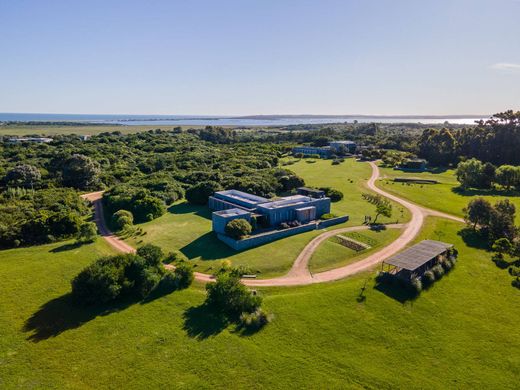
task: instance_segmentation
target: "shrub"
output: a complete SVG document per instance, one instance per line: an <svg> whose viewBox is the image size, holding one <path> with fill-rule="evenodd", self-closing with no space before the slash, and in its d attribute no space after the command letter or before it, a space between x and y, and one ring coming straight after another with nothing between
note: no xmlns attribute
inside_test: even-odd
<svg viewBox="0 0 520 390"><path fill-rule="evenodd" d="M180 262L176 267L174 271L175 281L176 287L181 289L189 287L192 283L194 279L193 266L187 262Z"/></svg>
<svg viewBox="0 0 520 390"><path fill-rule="evenodd" d="M511 283L513 287L515 287L519 289L520 289L520 278L518 277L515 279L513 279L512 283Z"/></svg>
<svg viewBox="0 0 520 390"><path fill-rule="evenodd" d="M444 274L444 268L439 264L435 265L431 270L434 274L436 279L441 279Z"/></svg>
<svg viewBox="0 0 520 390"><path fill-rule="evenodd" d="M97 228L95 224L96 223L88 222L81 225L78 233L77 238L78 242L86 243L93 242L95 239L97 235Z"/></svg>
<svg viewBox="0 0 520 390"><path fill-rule="evenodd" d="M325 213L327 214L323 214L320 218L323 220L328 220L338 217L335 214L331 213Z"/></svg>
<svg viewBox="0 0 520 390"><path fill-rule="evenodd" d="M156 269L149 267L148 268L144 268L141 272L140 278L135 282L138 289L138 294L143 298L147 296L159 283L162 277L161 273Z"/></svg>
<svg viewBox="0 0 520 390"><path fill-rule="evenodd" d="M425 272L423 276L423 281L426 286L429 286L435 282L435 275L433 271L429 270Z"/></svg>
<svg viewBox="0 0 520 390"><path fill-rule="evenodd" d="M410 284L413 290L418 294L421 292L423 287L422 284L421 280L418 278L413 278Z"/></svg>
<svg viewBox="0 0 520 390"><path fill-rule="evenodd" d="M453 266L451 261L448 259L446 259L441 262L441 266L442 266L445 272L446 273L447 273L451 270L452 266Z"/></svg>
<svg viewBox="0 0 520 390"><path fill-rule="evenodd" d="M164 263L168 264L177 263L188 261L188 258L181 252L177 250L175 251L169 252L166 256L164 260Z"/></svg>
<svg viewBox="0 0 520 390"><path fill-rule="evenodd" d="M137 222L143 222L150 221L163 215L166 211L165 205L163 201L157 198L150 196L145 196L145 197L136 201L133 206L135 217Z"/></svg>
<svg viewBox="0 0 520 390"><path fill-rule="evenodd" d="M332 202L337 202L343 199L344 196L342 192L336 189L329 187L323 187L319 189L323 191L324 191L326 196L330 198Z"/></svg>
<svg viewBox="0 0 520 390"><path fill-rule="evenodd" d="M251 313L244 312L240 316L240 322L241 326L251 330L259 330L270 322L270 316L260 308L255 311Z"/></svg>
<svg viewBox="0 0 520 390"><path fill-rule="evenodd" d="M223 272L216 276L216 282L207 284L206 289L207 293L206 304L224 313L230 317L236 319L243 313L251 313L255 311L260 307L262 300L260 296L254 294L245 286L240 282L240 278L227 272Z"/></svg>
<svg viewBox="0 0 520 390"><path fill-rule="evenodd" d="M223 189L219 183L212 181L205 181L194 185L186 191L186 198L190 203L198 205L205 205L208 201L209 196L213 195L214 192L219 191Z"/></svg>
<svg viewBox="0 0 520 390"><path fill-rule="evenodd" d="M226 225L225 230L226 234L235 239L240 239L248 235L252 232L252 228L250 223L246 219L238 218L231 221Z"/></svg>
<svg viewBox="0 0 520 390"><path fill-rule="evenodd" d="M149 266L158 266L163 258L164 254L161 248L155 245L151 244L147 244L138 248L136 254L141 257L146 261Z"/></svg>
<svg viewBox="0 0 520 390"><path fill-rule="evenodd" d="M134 220L133 214L129 211L125 210L117 210L112 216L112 220L114 227L118 230L122 230L126 228L127 227L132 225Z"/></svg>

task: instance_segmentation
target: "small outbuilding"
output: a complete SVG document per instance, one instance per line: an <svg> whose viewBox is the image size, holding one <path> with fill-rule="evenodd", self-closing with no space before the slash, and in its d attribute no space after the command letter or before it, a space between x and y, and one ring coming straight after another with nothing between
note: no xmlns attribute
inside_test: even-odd
<svg viewBox="0 0 520 390"><path fill-rule="evenodd" d="M390 273L403 280L410 281L415 278L421 277L425 272L429 270L445 258L451 255L452 244L442 242L433 240L424 240L417 244L388 259L383 261L382 266L382 270L387 267L386 272Z"/></svg>

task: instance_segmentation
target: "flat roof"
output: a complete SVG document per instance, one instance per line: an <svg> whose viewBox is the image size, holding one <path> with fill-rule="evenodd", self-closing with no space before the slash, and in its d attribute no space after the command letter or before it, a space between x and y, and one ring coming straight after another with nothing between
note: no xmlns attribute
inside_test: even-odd
<svg viewBox="0 0 520 390"><path fill-rule="evenodd" d="M425 240L384 261L385 264L392 265L405 270L413 271L444 252L448 249L453 247L453 244L451 244L433 240Z"/></svg>
<svg viewBox="0 0 520 390"><path fill-rule="evenodd" d="M250 203L258 204L259 203L264 203L269 201L269 199L258 196L251 194L246 193L238 190L230 189L232 190L219 191L215 193L229 198Z"/></svg>
<svg viewBox="0 0 520 390"><path fill-rule="evenodd" d="M285 197L279 200L261 204L260 203L259 207L264 208L271 209L291 206L294 205L307 203L313 201L314 199L307 196L301 195L295 195L291 196Z"/></svg>
<svg viewBox="0 0 520 390"><path fill-rule="evenodd" d="M298 190L302 190L307 192L316 193L324 193L324 191L319 189L312 188L306 187L300 187L296 189Z"/></svg>
<svg viewBox="0 0 520 390"><path fill-rule="evenodd" d="M334 143L341 144L355 144L355 142L353 141L343 140L339 140L341 141L332 141L329 143L334 144Z"/></svg>
<svg viewBox="0 0 520 390"><path fill-rule="evenodd" d="M243 215L250 214L250 212L244 210L239 208L233 208L231 209L216 211L213 213L220 216L230 216Z"/></svg>

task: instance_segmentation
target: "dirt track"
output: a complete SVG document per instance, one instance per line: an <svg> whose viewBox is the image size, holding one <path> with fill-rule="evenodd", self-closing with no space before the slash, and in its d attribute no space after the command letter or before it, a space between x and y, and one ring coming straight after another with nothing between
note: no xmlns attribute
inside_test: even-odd
<svg viewBox="0 0 520 390"><path fill-rule="evenodd" d="M308 268L308 264L313 254L322 242L337 234L353 231L368 229L368 226L357 226L326 231L309 242L298 256L287 274L283 276L269 279L243 279L243 283L249 286L288 286L327 282L341 279L373 267L406 247L418 234L424 222L424 217L430 215L449 219L459 222L465 221L461 218L425 208L386 192L375 185L380 173L376 163L370 162L372 169L372 174L366 186L373 191L402 205L411 212L412 218L407 224L387 225L391 228L404 228L402 234L394 241L387 246L363 259L351 264L331 270L318 273L312 275ZM134 253L135 249L114 235L107 227L102 210L102 197L103 191L99 191L81 196L94 204L95 221L102 236L109 244L117 250L124 253ZM214 278L210 275L201 273L195 273L195 279L204 282L209 282Z"/></svg>

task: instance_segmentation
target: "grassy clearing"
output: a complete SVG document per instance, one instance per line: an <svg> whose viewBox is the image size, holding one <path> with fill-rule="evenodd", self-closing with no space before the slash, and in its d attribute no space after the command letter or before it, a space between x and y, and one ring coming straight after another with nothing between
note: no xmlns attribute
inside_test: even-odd
<svg viewBox="0 0 520 390"><path fill-rule="evenodd" d="M147 304L121 305L105 312L71 308L61 297L70 290L69 280L83 267L98 255L109 251L102 241L75 251L50 252L56 245L0 252L0 303L2 310L0 321L0 387L5 388L180 388L418 388L515 388L520 374L520 339L516 337L520 314L520 290L510 287L510 277L491 262L489 253L466 246L457 234L460 224L430 218L419 238L431 238L434 231L441 229L446 233L444 240L454 243L460 252L459 261L453 271L414 301L403 303L373 288L374 271L338 282L294 288L261 289L267 309L275 315L273 322L257 334L246 336L234 332L234 328L211 318L200 305L204 298L204 291L198 286L160 298ZM33 329L23 330L28 319Z"/></svg>
<svg viewBox="0 0 520 390"><path fill-rule="evenodd" d="M365 186L366 181L370 178L372 171L370 165L367 163L358 162L353 159L347 159L342 163L338 165L332 165L330 160L317 160L313 163L307 163L308 159L303 159L298 162L286 167L305 179L306 185L314 187L333 187L343 192L344 198L340 201L332 204L332 212L339 215L346 214L350 216L350 225L361 225L364 221L364 216L367 215L375 216L375 207L369 204L360 197L363 192L370 192ZM410 215L408 211L398 204L393 203L393 214L391 218L380 217L379 221L383 223L390 222L404 222L410 219Z"/></svg>
<svg viewBox="0 0 520 390"><path fill-rule="evenodd" d="M401 233L401 229L387 229L380 231L368 231L343 233L342 235L349 237L357 241L370 245L370 248L358 251L348 248L336 242L333 238L329 239L321 244L313 255L309 263L309 268L312 273L320 272L349 264L361 259L387 245L398 237Z"/></svg>
<svg viewBox="0 0 520 390"><path fill-rule="evenodd" d="M156 125L113 125L85 126L81 125L75 126L46 125L42 126L24 125L6 125L0 126L0 135L22 136L27 135L67 135L72 134L85 135L97 135L101 133L119 131L124 134L128 134L152 130L159 129L169 131L176 127L180 127L184 129L191 128L203 128L206 126L187 126L165 125L158 124Z"/></svg>
<svg viewBox="0 0 520 390"><path fill-rule="evenodd" d="M388 168L380 168L382 179L377 182L378 186L392 193L417 203L433 209L449 213L454 215L463 216L462 209L467 206L468 202L475 196L481 196L493 203L506 198L510 199L520 211L520 195L516 192L476 190L472 190L462 191L458 189L459 183L456 178L453 170L447 170L440 173L431 173L427 172L421 173L402 172ZM423 179L427 179L438 180L438 184L393 183L392 179L396 177L417 177ZM518 212L516 220L520 224L520 212Z"/></svg>
<svg viewBox="0 0 520 390"><path fill-rule="evenodd" d="M151 222L139 225L143 230L143 235L126 239L131 245L136 246L150 242L160 246L165 250L180 250L194 262L199 272L211 273L218 268L223 260L230 260L233 265L244 265L249 267L262 278L270 277L287 272L298 254L313 237L319 235L322 231L313 231L290 237L242 252L236 252L220 241L211 231L211 213L206 206L192 206L186 203L180 203L172 206L167 214ZM367 190L362 186L371 173L371 167L365 163L358 163L351 159L340 165L331 165L331 160L319 160L312 164L302 161L288 167L303 177L309 185L320 186L328 185L343 191L345 198L341 201L333 204L331 211L339 215L350 214L350 222L332 227L336 228L362 224L365 215L373 214L373 206L361 199L361 193ZM402 218L399 211L402 207L396 206L393 222L399 217L400 222L409 217L408 211L404 212ZM348 182L346 178L351 179L353 183Z"/></svg>

